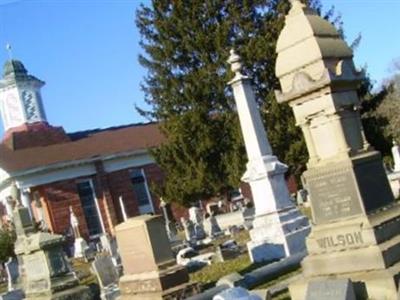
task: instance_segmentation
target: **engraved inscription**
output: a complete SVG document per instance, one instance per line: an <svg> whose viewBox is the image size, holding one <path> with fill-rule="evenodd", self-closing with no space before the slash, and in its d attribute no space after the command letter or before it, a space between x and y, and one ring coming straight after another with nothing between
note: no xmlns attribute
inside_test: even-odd
<svg viewBox="0 0 400 300"><path fill-rule="evenodd" d="M340 247L344 247L360 245L364 243L361 232L354 232L352 233L338 234L334 236L329 236L318 239L317 238L317 243L319 247L324 249L331 248Z"/></svg>
<svg viewBox="0 0 400 300"><path fill-rule="evenodd" d="M342 169L331 172L322 174L314 174L311 178L307 177L312 208L313 206L314 219L316 223L325 223L337 219L350 216L361 213L361 209L358 198L355 183L352 176L351 170L347 169Z"/></svg>

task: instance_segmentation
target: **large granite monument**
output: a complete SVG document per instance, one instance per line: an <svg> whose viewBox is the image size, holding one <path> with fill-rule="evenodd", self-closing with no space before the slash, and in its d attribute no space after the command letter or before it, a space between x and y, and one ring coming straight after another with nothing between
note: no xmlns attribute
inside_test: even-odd
<svg viewBox="0 0 400 300"><path fill-rule="evenodd" d="M248 244L251 261L256 262L279 259L305 250L305 238L310 230L308 219L301 214L290 197L284 176L287 170L287 166L279 161L277 157L273 155L261 118L255 99L254 93L249 78L242 74L242 67L239 56L232 50L228 62L230 63L235 76L229 83L232 87L234 95L246 149L248 160L245 173L241 179L250 184L255 208L255 218L253 222L253 228L250 232L251 240Z"/></svg>
<svg viewBox="0 0 400 300"><path fill-rule="evenodd" d="M355 69L353 62L353 53L332 24L318 16L315 12L297 0L292 0L292 7L286 17L285 25L278 40L277 51L276 74L280 81L281 90L276 93L278 102L287 103L292 107L297 124L302 129L310 156L304 178L309 194L313 216L313 229L307 240L308 255L302 263L304 278L289 287L293 300L305 299L308 282L330 278L348 278L353 282L357 297L375 299L397 299L397 287L400 269L400 205L394 201L383 166L380 154L371 147L365 139L360 117L357 88L364 75Z"/></svg>
<svg viewBox="0 0 400 300"><path fill-rule="evenodd" d="M184 299L186 289L190 293L188 282L189 279L187 271L184 267L177 265L172 253L163 218L159 216L144 215L128 219L127 221L116 226L116 236L124 270L124 275L120 278L119 285L121 293L121 300L168 299Z"/></svg>
<svg viewBox="0 0 400 300"><path fill-rule="evenodd" d="M71 300L76 299L89 300L93 298L88 287L79 285L78 280L74 274L70 265L62 249L64 239L61 235L57 235L44 232L35 232L34 226L28 208L17 206L14 210L13 217L17 238L15 245L15 253L18 257L20 264L20 274L22 281L22 286L27 300Z"/></svg>

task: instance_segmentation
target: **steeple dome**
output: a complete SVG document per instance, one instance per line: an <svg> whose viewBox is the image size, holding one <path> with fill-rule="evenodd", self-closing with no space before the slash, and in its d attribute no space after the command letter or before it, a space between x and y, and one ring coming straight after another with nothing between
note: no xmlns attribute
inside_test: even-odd
<svg viewBox="0 0 400 300"><path fill-rule="evenodd" d="M24 66L23 63L18 60L9 60L4 64L3 71L3 76L4 78L8 78L13 77L13 78L17 77L21 77L26 76L28 75L27 71Z"/></svg>

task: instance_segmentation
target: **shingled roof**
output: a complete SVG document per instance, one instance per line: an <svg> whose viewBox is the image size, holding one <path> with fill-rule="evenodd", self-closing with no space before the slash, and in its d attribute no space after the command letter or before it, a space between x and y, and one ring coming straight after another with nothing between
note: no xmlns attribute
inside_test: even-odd
<svg viewBox="0 0 400 300"><path fill-rule="evenodd" d="M5 143L0 144L0 167L9 173L20 172L26 170L47 166L60 163L65 163L99 157L132 152L159 146L165 139L156 123L150 123L146 124L136 124L118 127L73 133L68 135L71 141L51 145L28 148L17 150L13 150Z"/></svg>

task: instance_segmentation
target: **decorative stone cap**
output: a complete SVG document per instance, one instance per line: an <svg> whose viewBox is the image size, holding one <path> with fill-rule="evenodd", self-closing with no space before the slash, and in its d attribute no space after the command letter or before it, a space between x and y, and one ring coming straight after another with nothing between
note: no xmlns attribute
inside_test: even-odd
<svg viewBox="0 0 400 300"><path fill-rule="evenodd" d="M342 38L338 31L331 23L317 15L317 13L298 0L291 0L292 6L286 18L285 25L278 39L276 51L278 55L276 62L276 75L279 79L281 84L282 92L278 94L278 101L282 102L294 99L303 95L333 84L332 88L355 88L363 77L363 74L356 70L352 61L353 53L351 49Z"/></svg>
<svg viewBox="0 0 400 300"><path fill-rule="evenodd" d="M27 75L27 71L22 62L18 60L9 60L4 64L3 71L3 77L14 76L20 76Z"/></svg>
<svg viewBox="0 0 400 300"><path fill-rule="evenodd" d="M128 219L124 222L120 224L115 227L116 230L122 229L129 228L133 226L140 226L143 224L153 220L161 218L162 220L162 216L160 215L152 215L144 214L146 215L141 215L133 217Z"/></svg>

